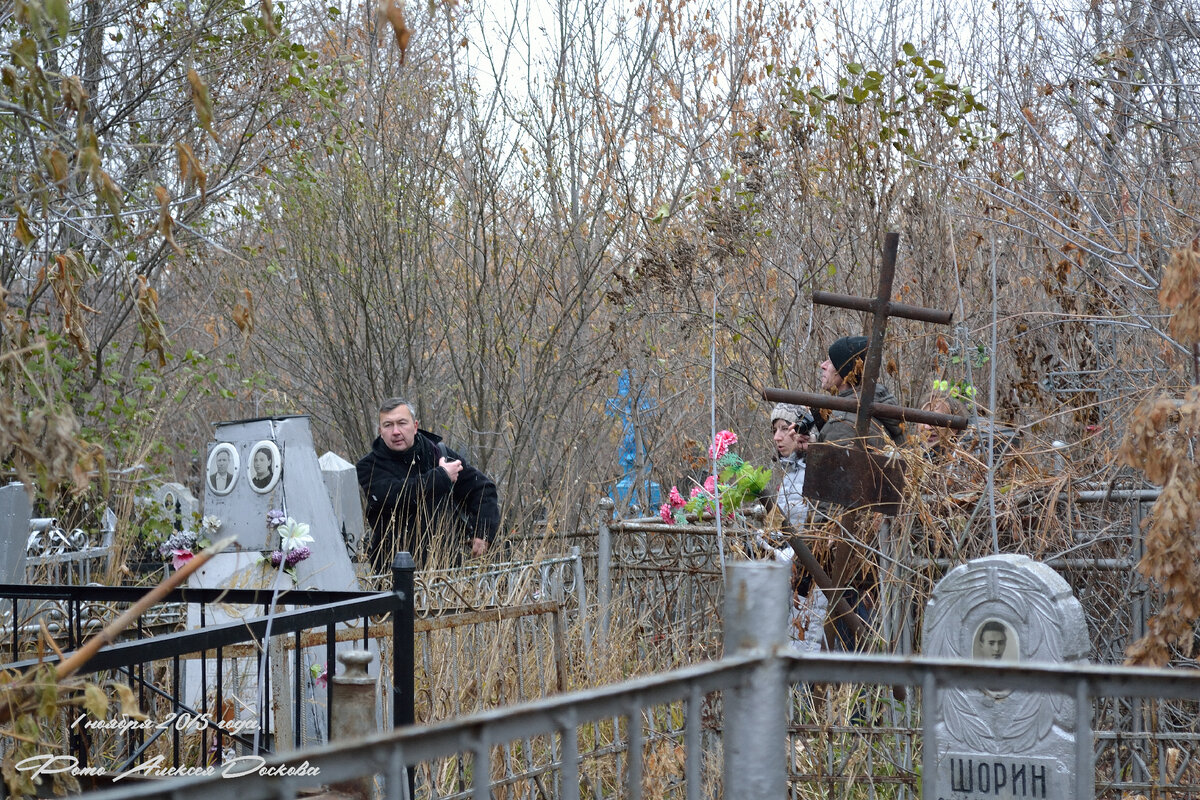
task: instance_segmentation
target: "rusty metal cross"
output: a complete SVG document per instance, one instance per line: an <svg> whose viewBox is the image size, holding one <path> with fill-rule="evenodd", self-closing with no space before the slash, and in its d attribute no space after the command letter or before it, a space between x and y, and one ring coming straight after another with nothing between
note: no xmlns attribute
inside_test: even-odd
<svg viewBox="0 0 1200 800"><path fill-rule="evenodd" d="M952 321L952 312L893 302L891 298L899 237L899 233L889 232L885 238L877 296L870 298L816 291L812 295L814 303L872 313L872 318L862 376L856 397L841 397L775 388L763 389L762 396L766 401L798 404L816 408L857 412L854 445L809 445L804 495L815 500L832 502L851 508L870 506L885 513L896 514L903 482L903 472L898 461L867 452L865 445L872 416L964 430L968 424L966 417L874 402L888 318L899 317L945 325Z"/></svg>
<svg viewBox="0 0 1200 800"><path fill-rule="evenodd" d="M889 232L885 238L877 295L874 299L819 291L813 293L814 303L871 313L872 318L863 368L856 397L840 397L774 388L763 389L764 400L805 405L816 408L856 412L855 438L852 444L814 444L809 446L803 495L813 500L831 502L849 509L866 508L894 516L898 511L904 479L901 461L881 453L867 452L866 443L872 416L964 430L969 423L965 417L874 402L888 318L893 316L944 325L952 322L952 312L898 303L891 300L899 233ZM825 592L831 608L854 629L857 641L865 640L865 622L847 606L842 597L844 582L854 572L851 549L846 543L834 548L832 573L826 573L799 536L791 536L791 543L799 560ZM832 618L826 623L826 640L832 642L835 633ZM903 699L904 687L894 687L897 698Z"/></svg>

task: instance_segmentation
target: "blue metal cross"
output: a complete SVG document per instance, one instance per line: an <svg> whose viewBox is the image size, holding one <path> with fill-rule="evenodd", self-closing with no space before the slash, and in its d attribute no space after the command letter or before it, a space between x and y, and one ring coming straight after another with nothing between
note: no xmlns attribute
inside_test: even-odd
<svg viewBox="0 0 1200 800"><path fill-rule="evenodd" d="M638 473L648 473L651 466L647 457L641 470L637 468L639 444L634 420L636 415L650 412L657 408L657 402L642 397L640 388L635 394L632 389L631 372L627 368L620 373L617 396L608 399L606 403L606 414L611 417L616 416L621 419L623 428L622 442L618 450L618 460L623 470L623 476L609 492L619 510L645 499L647 508L654 508L661 503L661 490L659 484L650 480L638 481Z"/></svg>

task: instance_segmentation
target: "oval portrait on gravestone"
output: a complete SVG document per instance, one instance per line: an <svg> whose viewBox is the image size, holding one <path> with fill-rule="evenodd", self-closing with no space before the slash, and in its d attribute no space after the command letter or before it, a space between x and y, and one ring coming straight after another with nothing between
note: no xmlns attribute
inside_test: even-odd
<svg viewBox="0 0 1200 800"><path fill-rule="evenodd" d="M231 443L219 443L210 452L206 467L206 478L208 489L219 495L226 495L233 489L239 472L240 460L236 450Z"/></svg>
<svg viewBox="0 0 1200 800"><path fill-rule="evenodd" d="M262 494L270 492L278 482L282 471L282 459L280 451L274 442L267 440L263 440L256 443L250 451L247 479L252 489L256 492Z"/></svg>
<svg viewBox="0 0 1200 800"><path fill-rule="evenodd" d="M1004 621L997 619L986 619L976 630L973 638L972 653L974 659L1013 662L1019 661L1020 646L1016 631Z"/></svg>

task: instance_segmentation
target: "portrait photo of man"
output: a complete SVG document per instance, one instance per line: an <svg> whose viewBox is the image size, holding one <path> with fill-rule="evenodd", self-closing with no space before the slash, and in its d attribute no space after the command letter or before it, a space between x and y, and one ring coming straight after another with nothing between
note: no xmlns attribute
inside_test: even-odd
<svg viewBox="0 0 1200 800"><path fill-rule="evenodd" d="M207 473L208 489L219 495L228 494L234 488L239 468L239 459L236 451L230 443L220 443L210 453L207 465Z"/></svg>
<svg viewBox="0 0 1200 800"><path fill-rule="evenodd" d="M1017 661L1019 649L1016 640L1016 634L1007 624L999 620L991 619L985 621L978 629L975 636L973 648L973 657L980 660Z"/></svg>

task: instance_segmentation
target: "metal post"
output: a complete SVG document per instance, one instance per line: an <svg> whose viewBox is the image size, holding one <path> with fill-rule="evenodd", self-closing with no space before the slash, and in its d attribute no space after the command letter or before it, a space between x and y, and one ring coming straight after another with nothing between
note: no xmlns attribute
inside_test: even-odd
<svg viewBox="0 0 1200 800"><path fill-rule="evenodd" d="M1146 633L1147 623L1151 614L1149 586L1140 573L1134 568L1130 573L1134 601L1132 605L1132 635L1135 640L1142 638ZM1142 525L1144 511L1142 502L1133 502L1131 510L1130 535L1132 546L1131 562L1140 563L1144 553L1144 539ZM1153 704L1158 701L1131 696L1130 701L1130 730L1133 738L1146 742L1146 751L1156 747L1152 739L1143 738L1145 703ZM1150 778L1142 765L1152 763L1155 753L1143 751L1140 758L1134 757L1130 758L1133 780L1145 781ZM1119 698L1116 707L1120 708Z"/></svg>
<svg viewBox="0 0 1200 800"><path fill-rule="evenodd" d="M1092 800L1095 796L1095 755L1092 731L1092 710L1088 682L1081 678L1076 685L1075 698L1076 719L1075 724L1076 735L1075 766L1075 797L1079 800Z"/></svg>
<svg viewBox="0 0 1200 800"><path fill-rule="evenodd" d="M605 497L599 500L597 505L599 518L597 548L597 600L600 624L599 643L601 647L605 646L610 621L612 589L611 582L612 544L609 524L615 504L611 498Z"/></svg>
<svg viewBox="0 0 1200 800"><path fill-rule="evenodd" d="M591 663L592 646L591 641L591 622L588 617L587 598L586 586L580 547L576 545L571 548L573 576L576 592L577 611L578 617L581 621L584 644L585 663Z"/></svg>
<svg viewBox="0 0 1200 800"><path fill-rule="evenodd" d="M397 596L397 606L393 616L393 727L415 724L415 609L414 584L415 562L408 551L397 552L392 568L393 576L393 590ZM409 797L415 796L415 770L408 768Z"/></svg>
<svg viewBox="0 0 1200 800"><path fill-rule="evenodd" d="M934 673L930 671L925 674L922 685L921 708L921 722L923 731L922 756L921 770L922 774L922 798L936 798L937 773L940 768L940 746L937 733L937 725L940 715L940 708L938 700L938 686Z"/></svg>
<svg viewBox="0 0 1200 800"><path fill-rule="evenodd" d="M367 668L373 657L372 652L355 650L339 654L338 659L344 666L343 673L332 678L333 693L337 700L336 706L330 709L330 741L342 741L364 737L378 732L376 716L377 702L375 680L368 673ZM374 795L373 789L374 779L369 775L332 785L331 789L348 795L356 800L371 800Z"/></svg>
<svg viewBox="0 0 1200 800"><path fill-rule="evenodd" d="M770 562L733 562L728 565L724 610L724 655L758 653L764 658L743 684L725 693L724 769L726 797L781 798L787 794L787 725L788 689L783 661L774 656L788 644L787 630L790 602L790 565Z"/></svg>

